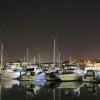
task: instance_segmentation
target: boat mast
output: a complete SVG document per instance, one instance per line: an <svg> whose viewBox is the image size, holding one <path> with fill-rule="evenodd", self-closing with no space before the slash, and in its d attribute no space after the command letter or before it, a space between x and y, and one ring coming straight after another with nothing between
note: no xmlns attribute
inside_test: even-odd
<svg viewBox="0 0 100 100"><path fill-rule="evenodd" d="M61 55L59 50L59 59L58 57L59 64L59 68L61 63L60 62L60 57Z"/></svg>
<svg viewBox="0 0 100 100"><path fill-rule="evenodd" d="M55 48L56 44L55 46L56 40L54 38L54 45L53 56L53 63L55 67L56 60L55 58L56 54L55 56L56 51L55 53Z"/></svg>
<svg viewBox="0 0 100 100"><path fill-rule="evenodd" d="M39 66L40 68L41 58L40 54L38 55L39 59L38 57L39 61L38 64L39 62Z"/></svg>
<svg viewBox="0 0 100 100"><path fill-rule="evenodd" d="M27 60L26 58L27 62L27 66L29 63L29 49L27 47Z"/></svg>
<svg viewBox="0 0 100 100"><path fill-rule="evenodd" d="M1 66L0 71L3 67L3 44L1 44L1 53L0 51L1 55L1 65L0 68Z"/></svg>
<svg viewBox="0 0 100 100"><path fill-rule="evenodd" d="M33 60L33 64L36 64L36 57L34 56Z"/></svg>
<svg viewBox="0 0 100 100"><path fill-rule="evenodd" d="M72 64L72 59L71 54L69 60L71 61L68 63Z"/></svg>
<svg viewBox="0 0 100 100"><path fill-rule="evenodd" d="M23 60L24 64L24 68L26 65L26 58L24 56Z"/></svg>

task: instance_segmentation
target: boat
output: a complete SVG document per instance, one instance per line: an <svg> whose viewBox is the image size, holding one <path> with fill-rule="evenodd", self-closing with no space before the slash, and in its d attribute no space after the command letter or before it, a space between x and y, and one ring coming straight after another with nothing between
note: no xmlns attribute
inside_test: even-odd
<svg viewBox="0 0 100 100"><path fill-rule="evenodd" d="M94 70L87 70L87 72L84 76L82 80L85 82L90 82L95 83L100 82L100 81L97 77L97 72Z"/></svg>
<svg viewBox="0 0 100 100"><path fill-rule="evenodd" d="M1 44L0 47L0 79L2 78L1 74L2 76L1 72L2 74L3 62L3 44Z"/></svg>
<svg viewBox="0 0 100 100"><path fill-rule="evenodd" d="M19 76L25 74L25 72L22 67L11 68L10 66L8 67L7 65L5 68L4 64L3 60L4 62L3 51L3 43L1 46L1 53L0 51L1 55L1 59L0 60L1 63L0 66L1 64L0 69L0 79L9 80L18 78Z"/></svg>
<svg viewBox="0 0 100 100"><path fill-rule="evenodd" d="M8 67L9 66L4 67L4 62L3 64L4 59L3 54L3 43L1 46L1 62L0 66L1 64L0 71L0 79L9 80L18 78L19 76L25 74L25 72L22 67L11 68L10 66Z"/></svg>
<svg viewBox="0 0 100 100"><path fill-rule="evenodd" d="M68 64L70 65L66 65L57 77L62 81L81 81L83 76L83 71L81 70L80 69L78 65Z"/></svg>
<svg viewBox="0 0 100 100"><path fill-rule="evenodd" d="M48 81L60 81L59 77L57 77L60 71L60 68L55 67L51 67L53 68L49 68L46 72L45 70L45 79Z"/></svg>
<svg viewBox="0 0 100 100"><path fill-rule="evenodd" d="M29 51L27 47L27 65L26 63L25 69L26 73L22 75L18 78L19 80L26 81L39 80L45 80L45 74L40 66L40 53L39 56L39 64L33 64L33 66L30 62L29 64Z"/></svg>
<svg viewBox="0 0 100 100"><path fill-rule="evenodd" d="M88 64L85 66L84 73L83 81L90 82L100 82L100 68L96 66L93 64Z"/></svg>
<svg viewBox="0 0 100 100"><path fill-rule="evenodd" d="M7 80L17 79L17 78L26 73L24 69L20 67L18 67L14 68L14 69L10 67L6 67L5 69L2 69L1 75L2 79Z"/></svg>
<svg viewBox="0 0 100 100"><path fill-rule="evenodd" d="M26 73L20 76L18 79L21 80L25 81L26 79L26 81L37 80L45 80L45 74L42 70L38 65L27 65L26 69Z"/></svg>
<svg viewBox="0 0 100 100"><path fill-rule="evenodd" d="M50 65L50 68L46 71L45 72L45 79L48 81L59 81L59 78L57 77L58 73L59 69L60 71L59 67L55 67L56 65L56 63L55 52L56 54L55 50L56 52L55 47L56 40L54 38L54 46L53 50L54 48L53 53L53 66L51 67Z"/></svg>

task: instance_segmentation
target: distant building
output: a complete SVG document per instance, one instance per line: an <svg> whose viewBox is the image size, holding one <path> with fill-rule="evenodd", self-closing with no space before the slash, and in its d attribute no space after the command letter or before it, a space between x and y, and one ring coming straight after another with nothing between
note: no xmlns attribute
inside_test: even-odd
<svg viewBox="0 0 100 100"><path fill-rule="evenodd" d="M21 63L19 62L6 62L6 67L10 67L14 69L21 66Z"/></svg>

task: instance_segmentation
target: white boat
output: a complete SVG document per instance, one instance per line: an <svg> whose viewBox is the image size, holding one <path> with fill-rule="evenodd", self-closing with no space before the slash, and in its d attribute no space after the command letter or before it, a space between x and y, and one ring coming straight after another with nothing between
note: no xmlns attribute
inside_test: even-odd
<svg viewBox="0 0 100 100"><path fill-rule="evenodd" d="M2 79L9 80L17 78L21 75L25 73L25 71L20 67L15 68L17 69L13 69L10 67L6 67L4 70L4 65L3 60L4 62L3 51L3 43L1 46L1 51L0 49L1 53L0 51L1 56L0 59L1 57L0 62L1 62L0 65L1 65L0 68L0 78Z"/></svg>
<svg viewBox="0 0 100 100"><path fill-rule="evenodd" d="M10 68L12 67L7 67L7 68L2 70L1 75L2 79L7 80L16 79L22 75L25 74L25 70L24 69L20 67L15 69Z"/></svg>
<svg viewBox="0 0 100 100"><path fill-rule="evenodd" d="M52 72L51 70L47 72L46 73L45 79L48 81L60 81L58 77L57 78L58 73L53 70Z"/></svg>
<svg viewBox="0 0 100 100"><path fill-rule="evenodd" d="M83 75L83 71L81 70L80 70L79 66L75 65L67 65L66 68L65 66L63 70L62 70L58 76L61 81L77 81L82 80Z"/></svg>
<svg viewBox="0 0 100 100"><path fill-rule="evenodd" d="M21 80L28 80L26 81L33 80L44 80L45 78L45 74L40 67L37 66L39 65L28 65L26 69L26 73L20 77L18 78Z"/></svg>

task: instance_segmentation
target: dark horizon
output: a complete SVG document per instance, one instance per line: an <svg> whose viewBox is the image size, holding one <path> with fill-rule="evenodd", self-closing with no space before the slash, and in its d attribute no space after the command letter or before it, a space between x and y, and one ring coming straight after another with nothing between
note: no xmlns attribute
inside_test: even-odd
<svg viewBox="0 0 100 100"><path fill-rule="evenodd" d="M13 0L15 1L11 0L10 1L6 0L5 1L1 1L0 8L0 43L4 43L4 52L5 60L18 60L24 57L26 57L26 49L29 48L29 55L32 59L35 55L38 60L38 54L42 55L41 56L42 61L52 61L53 57L53 41L56 37L57 38L56 45L57 50L57 54L58 56L58 51L60 51L62 60L67 60L69 59L69 55L71 55L73 59L99 59L100 57L100 7L100 3L96 1L92 0L82 1L84 0L72 0L68 1L64 0L52 0L48 1L44 0L45 1L37 0L30 1L24 0L25 1Z"/></svg>

